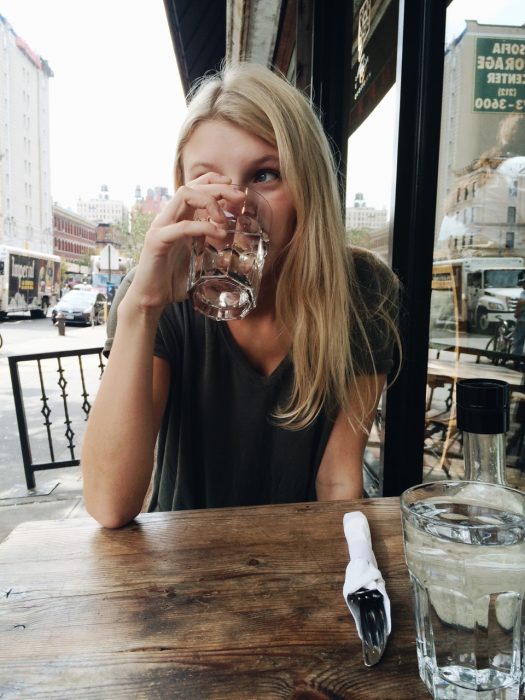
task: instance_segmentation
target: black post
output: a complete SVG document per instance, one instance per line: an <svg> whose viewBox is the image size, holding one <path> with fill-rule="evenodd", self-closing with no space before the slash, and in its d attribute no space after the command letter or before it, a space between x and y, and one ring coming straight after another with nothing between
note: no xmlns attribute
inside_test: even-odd
<svg viewBox="0 0 525 700"><path fill-rule="evenodd" d="M33 467L32 466L32 456L27 424L23 400L22 390L18 368L17 360L13 357L8 357L17 421L18 427L27 488L29 490L35 489L36 485Z"/></svg>
<svg viewBox="0 0 525 700"><path fill-rule="evenodd" d="M404 311L401 321L401 330L404 342L404 354L401 374L387 394L383 475L383 496L399 495L405 488L422 481L425 403L431 286L440 134L446 12L446 3L441 0L400 0L397 68L399 129L398 136L397 162L391 247L393 268L399 275L404 286Z"/></svg>
<svg viewBox="0 0 525 700"><path fill-rule="evenodd" d="M329 3L318 0L298 0L296 12L296 86L305 92L318 110L325 130L329 137L335 159L338 165L338 174L342 193L346 177L347 148L348 134L349 92L351 61L352 3L345 0L339 0Z"/></svg>

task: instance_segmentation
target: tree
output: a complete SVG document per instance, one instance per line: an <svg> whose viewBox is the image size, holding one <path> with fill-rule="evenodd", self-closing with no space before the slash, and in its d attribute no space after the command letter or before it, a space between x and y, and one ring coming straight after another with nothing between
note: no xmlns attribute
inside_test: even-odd
<svg viewBox="0 0 525 700"><path fill-rule="evenodd" d="M365 247L369 247L370 239L370 229L364 228L356 228L352 229L346 229L346 238L347 242L353 245Z"/></svg>
<svg viewBox="0 0 525 700"><path fill-rule="evenodd" d="M122 253L124 257L128 257L133 261L133 265L137 264L143 245L145 234L148 231L155 216L153 213L147 213L143 211L141 207L136 205L131 212L129 233L122 231L122 235L123 249Z"/></svg>

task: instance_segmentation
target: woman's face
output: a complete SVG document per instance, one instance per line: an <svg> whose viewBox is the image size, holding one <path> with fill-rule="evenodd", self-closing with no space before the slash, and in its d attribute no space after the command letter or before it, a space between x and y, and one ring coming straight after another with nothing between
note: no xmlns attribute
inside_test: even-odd
<svg viewBox="0 0 525 700"><path fill-rule="evenodd" d="M296 223L296 214L289 188L281 178L278 153L277 149L260 138L226 121L210 120L198 125L183 149L182 156L184 183L188 184L196 178L210 172L229 177L234 184L250 187L266 199L272 209L272 223L268 233L270 242L269 249L265 265L265 273L271 270L278 255L292 238Z"/></svg>

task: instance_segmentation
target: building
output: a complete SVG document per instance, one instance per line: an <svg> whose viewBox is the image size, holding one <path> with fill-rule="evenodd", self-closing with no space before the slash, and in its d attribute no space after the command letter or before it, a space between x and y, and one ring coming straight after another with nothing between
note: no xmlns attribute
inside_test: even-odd
<svg viewBox="0 0 525 700"><path fill-rule="evenodd" d="M123 235L121 231L117 226L107 223L100 223L96 225L96 254L99 255L101 251L106 245L110 244L119 249L123 246Z"/></svg>
<svg viewBox="0 0 525 700"><path fill-rule="evenodd" d="M52 202L50 188L49 128L49 100L48 85L53 73L47 62L33 50L14 30L5 17L0 16L0 242L14 246L49 253L53 253Z"/></svg>
<svg viewBox="0 0 525 700"><path fill-rule="evenodd" d="M367 206L365 199L363 194L358 192L355 196L353 206L346 208L346 229L364 229L373 230L385 226L387 222L387 212L386 208L379 209Z"/></svg>
<svg viewBox="0 0 525 700"><path fill-rule="evenodd" d="M353 206L346 208L346 230L374 230L385 226L387 222L387 213L386 208L378 209L367 206L363 193L356 193L354 200Z"/></svg>
<svg viewBox="0 0 525 700"><path fill-rule="evenodd" d="M446 49L445 62L439 172L436 217L436 257L471 254L506 255L525 254L525 214L523 200L525 181L525 118L521 113L525 108L525 31L523 27L500 25L486 25L467 19L465 31Z"/></svg>
<svg viewBox="0 0 525 700"><path fill-rule="evenodd" d="M157 215L162 209L170 198L168 188L158 186L153 189L148 187L146 197L143 197L140 185L137 185L135 192L135 201L134 208L139 209L145 214L150 214Z"/></svg>
<svg viewBox="0 0 525 700"><path fill-rule="evenodd" d="M98 197L85 200L79 199L77 203L77 213L86 219L95 223L114 224L123 226L124 230L128 230L129 214L129 210L120 200L114 200L109 197L109 191L107 185L102 185Z"/></svg>
<svg viewBox="0 0 525 700"><path fill-rule="evenodd" d="M515 156L508 158L500 158L490 164L481 165L469 171L456 179L456 187L445 202L445 212L436 249L436 257L463 257L467 255L525 255L525 156Z"/></svg>
<svg viewBox="0 0 525 700"><path fill-rule="evenodd" d="M87 262L88 258L96 253L97 228L96 224L83 218L70 210L61 207L55 204L53 208L53 219L54 253L62 257L64 261L75 263L79 261Z"/></svg>

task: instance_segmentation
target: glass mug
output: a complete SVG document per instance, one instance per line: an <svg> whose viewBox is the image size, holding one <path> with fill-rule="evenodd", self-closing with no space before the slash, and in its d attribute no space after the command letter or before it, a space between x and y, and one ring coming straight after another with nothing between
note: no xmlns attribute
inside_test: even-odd
<svg viewBox="0 0 525 700"><path fill-rule="evenodd" d="M194 239L192 247L188 280L188 292L194 308L214 320L227 320L242 319L255 307L262 277L263 267L269 244L268 232L271 224L271 208L263 196L250 188L232 185L245 195L236 205L223 200L221 205L227 219L226 224L216 224L225 228L227 235L223 243L217 247L203 237ZM206 210L196 210L194 220L211 220Z"/></svg>
<svg viewBox="0 0 525 700"><path fill-rule="evenodd" d="M460 482L444 481L415 486L402 493L401 502L405 555L411 580L416 628L416 645L420 676L435 700L519 700L525 679L522 671L525 639L525 493L499 485L479 482Z"/></svg>

